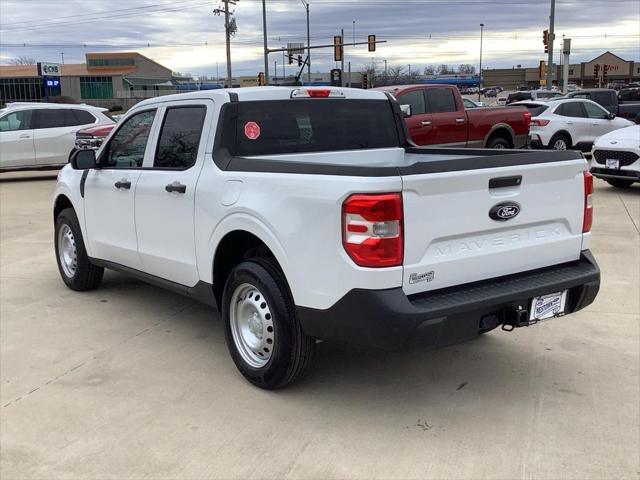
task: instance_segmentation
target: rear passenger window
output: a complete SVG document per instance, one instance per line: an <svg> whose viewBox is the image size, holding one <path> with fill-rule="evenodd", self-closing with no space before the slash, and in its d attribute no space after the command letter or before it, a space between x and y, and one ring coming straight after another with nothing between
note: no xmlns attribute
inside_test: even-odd
<svg viewBox="0 0 640 480"><path fill-rule="evenodd" d="M412 115L420 114L424 114L426 110L425 105L425 98L422 90L414 90L416 91L411 91L399 96L398 100L399 104L404 105L410 105Z"/></svg>
<svg viewBox="0 0 640 480"><path fill-rule="evenodd" d="M582 118L587 117L582 106L582 102L569 102L560 105L557 109L555 113L561 116L578 118Z"/></svg>
<svg viewBox="0 0 640 480"><path fill-rule="evenodd" d="M52 108L50 109L41 109L35 110L36 118L36 122L35 129L57 128L66 126L65 112L69 112L67 109Z"/></svg>
<svg viewBox="0 0 640 480"><path fill-rule="evenodd" d="M429 113L455 112L457 109L455 98L452 89L438 88L431 89L427 90L426 89L428 109Z"/></svg>
<svg viewBox="0 0 640 480"><path fill-rule="evenodd" d="M189 106L187 107L176 107L167 109L159 138L154 164L154 168L187 169L194 165L196 161L206 110L206 106Z"/></svg>

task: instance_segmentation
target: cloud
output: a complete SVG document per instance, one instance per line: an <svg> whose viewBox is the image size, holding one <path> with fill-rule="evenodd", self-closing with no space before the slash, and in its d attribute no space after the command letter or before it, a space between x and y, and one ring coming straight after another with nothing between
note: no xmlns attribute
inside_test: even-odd
<svg viewBox="0 0 640 480"><path fill-rule="evenodd" d="M543 57L542 34L548 19L548 2L532 2L524 0L340 0L310 0L312 44L331 43L334 36L344 29L346 42L352 41L354 24L356 41L364 41L368 33L388 42L380 45L375 53L367 52L366 46L345 48L345 56L355 71L372 60L381 62L386 59L391 64L411 64L412 68L421 69L428 64L477 63L479 55L479 24L484 23L483 65L494 68L520 64L533 66ZM223 17L213 15L214 4L209 0L118 0L87 2L80 0L57 1L54 6L49 0L3 0L0 4L0 61L26 54L42 61L58 61L63 51L66 62L83 62L85 52L135 50L175 70L201 74L215 74L217 62L221 74L224 70L225 58ZM557 47L563 34L572 38L572 63L588 60L607 50L632 60L640 59L640 3L635 0L557 0L556 25ZM240 0L234 12L239 30L232 43L233 74L252 75L263 69L262 44L262 13L260 0ZM305 10L299 0L267 0L269 45L273 48L285 46L287 42L306 42ZM312 52L313 71L326 71L334 67L331 48ZM269 55L271 70L275 62L282 68L282 53ZM298 69L287 66L288 74Z"/></svg>

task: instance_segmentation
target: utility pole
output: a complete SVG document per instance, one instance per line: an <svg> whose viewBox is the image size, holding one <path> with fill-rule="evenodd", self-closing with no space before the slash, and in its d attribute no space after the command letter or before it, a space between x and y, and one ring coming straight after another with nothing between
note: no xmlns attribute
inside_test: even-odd
<svg viewBox="0 0 640 480"><path fill-rule="evenodd" d="M344 86L344 76L345 78L344 71L344 29L341 29L341 43L342 47L341 64L341 86Z"/></svg>
<svg viewBox="0 0 640 480"><path fill-rule="evenodd" d="M230 42L232 31L232 25L230 21L230 17L232 14L229 10L229 4L236 5L238 0L221 0L224 5L224 9L217 8L219 9L214 10L214 14L219 15L224 12L225 20L225 31L226 49L227 71L227 88L232 88L232 78L231 57L231 53Z"/></svg>
<svg viewBox="0 0 640 480"><path fill-rule="evenodd" d="M269 85L268 58L267 30L266 15L266 0L262 0L262 4L263 28L264 58L264 65L265 85ZM274 74L278 74L276 70L274 70Z"/></svg>
<svg viewBox="0 0 640 480"><path fill-rule="evenodd" d="M384 68L385 80L386 82L388 77L387 64L387 59L384 59Z"/></svg>
<svg viewBox="0 0 640 480"><path fill-rule="evenodd" d="M481 93L480 91L482 87L482 61L483 39L483 31L484 25L482 22L480 25L481 29L480 36L480 49L479 68L479 72L478 93L478 101L482 100L481 99Z"/></svg>
<svg viewBox="0 0 640 480"><path fill-rule="evenodd" d="M546 74L546 90L552 90L553 68L553 49L555 37L554 32L555 10L555 0L551 0L550 22L549 26L548 45L548 66Z"/></svg>
<svg viewBox="0 0 640 480"><path fill-rule="evenodd" d="M308 0L301 0L302 3L306 10L306 16L307 38L307 81L309 85L311 82L311 62L310 58L311 50L310 45L311 47L310 40L310 21L309 4Z"/></svg>
<svg viewBox="0 0 640 480"><path fill-rule="evenodd" d="M61 54L62 63L64 66L64 52L59 53Z"/></svg>

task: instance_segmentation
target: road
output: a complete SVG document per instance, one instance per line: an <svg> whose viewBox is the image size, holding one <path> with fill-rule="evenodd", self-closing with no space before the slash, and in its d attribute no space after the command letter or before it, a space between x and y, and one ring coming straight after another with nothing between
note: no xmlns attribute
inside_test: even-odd
<svg viewBox="0 0 640 480"><path fill-rule="evenodd" d="M640 336L640 184L629 191L617 191L597 179L592 249L602 269L602 288L596 302L583 312L510 333L495 331L473 342L440 350L400 355L347 349L320 343L311 376L288 390L269 392L252 387L240 376L227 353L220 318L206 306L114 273L108 273L100 290L82 294L68 290L59 278L53 253L50 198L56 174L3 175L0 185L0 473L2 478L359 478L640 478Z"/></svg>

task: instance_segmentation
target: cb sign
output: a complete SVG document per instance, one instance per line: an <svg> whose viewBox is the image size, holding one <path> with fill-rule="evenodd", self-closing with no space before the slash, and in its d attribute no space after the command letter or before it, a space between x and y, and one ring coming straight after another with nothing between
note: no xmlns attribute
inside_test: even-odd
<svg viewBox="0 0 640 480"><path fill-rule="evenodd" d="M38 71L38 76L50 76L59 77L61 74L61 68L60 64L46 63L37 63Z"/></svg>

